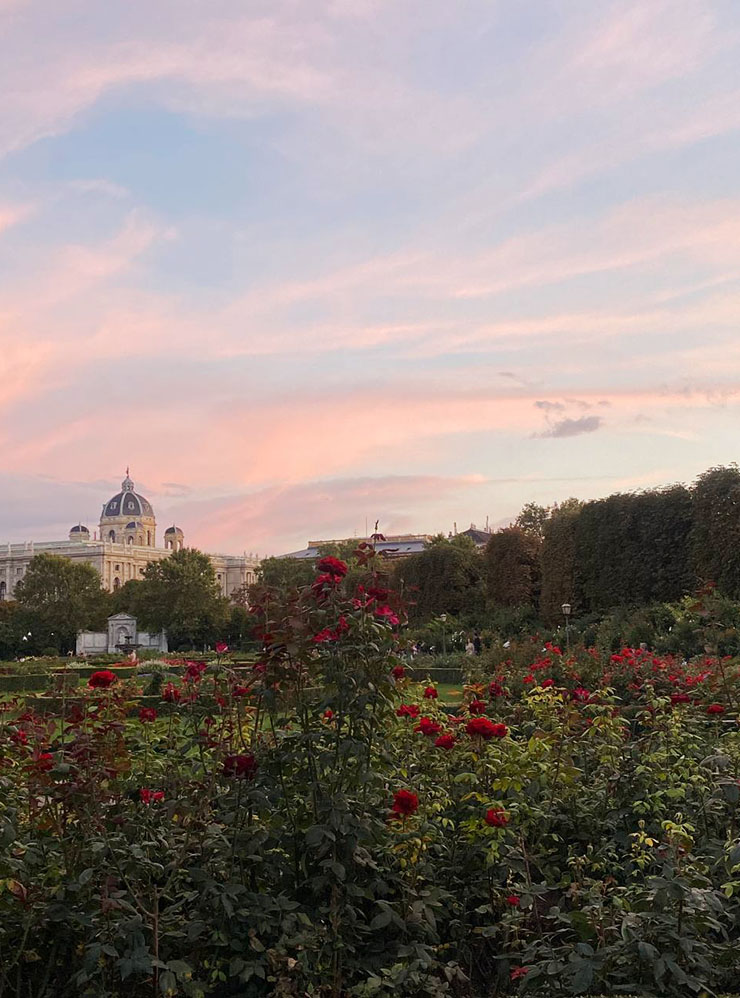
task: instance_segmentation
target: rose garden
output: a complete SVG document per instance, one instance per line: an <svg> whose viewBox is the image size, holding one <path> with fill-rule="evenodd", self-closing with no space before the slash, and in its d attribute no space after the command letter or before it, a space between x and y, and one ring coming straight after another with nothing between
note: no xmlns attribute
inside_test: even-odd
<svg viewBox="0 0 740 998"><path fill-rule="evenodd" d="M428 678L436 670L409 656L404 600L392 591L371 547L364 549L349 574L343 560L326 556L305 586L254 589L251 608L258 627L259 653L242 663L222 645L212 657L174 659L155 669L91 668L75 686L58 679L53 697L9 691L2 698L0 724L0 996L326 996L574 994L706 995L736 992L740 954L740 751L738 658L717 652L716 597L710 586L696 600L708 652L689 656L626 647L612 653L574 640L569 650L538 634L496 642L463 663L458 696Z"/></svg>

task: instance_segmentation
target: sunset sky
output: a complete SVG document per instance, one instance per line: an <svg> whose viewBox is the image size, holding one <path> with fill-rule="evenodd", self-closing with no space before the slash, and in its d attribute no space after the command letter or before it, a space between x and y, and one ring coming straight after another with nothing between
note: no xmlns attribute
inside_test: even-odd
<svg viewBox="0 0 740 998"><path fill-rule="evenodd" d="M302 547L309 538L352 536L378 517L385 532L427 532L509 522L525 502L591 497L682 480L740 456L740 11L737 0L264 0L0 0L0 541L61 539L80 518L92 528L129 466L137 487L155 505L161 532L174 519L190 544L223 552L279 553Z"/></svg>

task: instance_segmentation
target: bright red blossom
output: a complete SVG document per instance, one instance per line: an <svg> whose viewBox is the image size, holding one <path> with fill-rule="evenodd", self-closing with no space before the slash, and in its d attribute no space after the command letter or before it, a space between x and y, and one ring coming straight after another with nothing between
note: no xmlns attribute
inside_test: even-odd
<svg viewBox="0 0 740 998"><path fill-rule="evenodd" d="M408 717L415 718L419 716L420 710L419 706L416 704L402 704L397 710L396 712L399 717Z"/></svg>
<svg viewBox="0 0 740 998"><path fill-rule="evenodd" d="M483 714L486 709L486 704L484 701L477 699L472 699L468 705L468 708L471 714Z"/></svg>
<svg viewBox="0 0 740 998"><path fill-rule="evenodd" d="M109 687L117 681L117 677L111 670L102 670L96 672L91 675L88 681L88 686L91 688L97 688L104 689Z"/></svg>
<svg viewBox="0 0 740 998"><path fill-rule="evenodd" d="M494 737L501 738L505 737L508 732L506 725L502 723L495 723L484 717L475 717L466 723L466 732L473 737L480 737L485 740L489 740Z"/></svg>
<svg viewBox="0 0 740 998"><path fill-rule="evenodd" d="M156 791L146 788L141 788L139 792L139 796L142 803L149 805L150 803L163 801L165 796L163 791Z"/></svg>
<svg viewBox="0 0 740 998"><path fill-rule="evenodd" d="M456 741L455 736L449 733L446 733L439 736L434 742L435 746L447 750L452 749Z"/></svg>
<svg viewBox="0 0 740 998"><path fill-rule="evenodd" d="M437 735L442 729L440 724L427 717L422 717L419 723L414 730L430 737Z"/></svg>
<svg viewBox="0 0 740 998"><path fill-rule="evenodd" d="M505 812L499 808L491 808L487 810L484 821L491 827L505 827L508 823L509 819Z"/></svg>
<svg viewBox="0 0 740 998"><path fill-rule="evenodd" d="M395 817L404 818L414 814L418 809L419 803L418 796L410 791L404 789L395 793L392 812Z"/></svg>
<svg viewBox="0 0 740 998"><path fill-rule="evenodd" d="M436 688L432 686L427 686L424 691L424 698L429 699L438 699L438 692Z"/></svg>
<svg viewBox="0 0 740 998"><path fill-rule="evenodd" d="M519 896L515 895L510 895L505 898L507 904L513 907L518 907L521 900Z"/></svg>
<svg viewBox="0 0 740 998"><path fill-rule="evenodd" d="M707 713L711 715L717 715L722 714L726 711L723 705L716 703L708 706L707 709Z"/></svg>
<svg viewBox="0 0 740 998"><path fill-rule="evenodd" d="M335 557L331 556L325 556L318 561L317 566L318 571L336 578L343 578L347 573L347 567L346 563Z"/></svg>

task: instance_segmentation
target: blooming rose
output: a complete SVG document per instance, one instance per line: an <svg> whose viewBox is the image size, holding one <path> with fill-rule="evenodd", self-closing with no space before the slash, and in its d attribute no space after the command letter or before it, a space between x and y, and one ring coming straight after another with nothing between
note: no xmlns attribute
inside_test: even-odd
<svg viewBox="0 0 740 998"><path fill-rule="evenodd" d="M185 678L186 681L199 682L207 667L206 662L191 662L186 663Z"/></svg>
<svg viewBox="0 0 740 998"><path fill-rule="evenodd" d="M407 790L401 790L395 793L392 811L395 817L404 817L412 815L418 810L419 803L417 795Z"/></svg>
<svg viewBox="0 0 740 998"><path fill-rule="evenodd" d="M396 712L399 717L408 717L415 718L419 716L420 710L419 706L416 704L402 704L397 710Z"/></svg>
<svg viewBox="0 0 740 998"><path fill-rule="evenodd" d="M505 812L499 808L491 808L486 811L485 820L486 824L492 827L503 827L507 825L509 820Z"/></svg>
<svg viewBox="0 0 740 998"><path fill-rule="evenodd" d="M399 664L392 669L392 676L396 679L402 679L405 675L405 668Z"/></svg>
<svg viewBox="0 0 740 998"><path fill-rule="evenodd" d="M102 670L96 672L91 675L88 681L88 686L91 688L99 688L104 689L109 687L116 682L118 677L114 673L109 670Z"/></svg>
<svg viewBox="0 0 740 998"><path fill-rule="evenodd" d="M141 788L139 794L141 802L148 805L152 802L156 802L163 801L165 796L163 791L156 791L146 788Z"/></svg>
<svg viewBox="0 0 740 998"><path fill-rule="evenodd" d="M438 734L442 730L442 726L428 717L422 717L419 723L414 730L430 737Z"/></svg>
<svg viewBox="0 0 740 998"><path fill-rule="evenodd" d="M584 702L588 701L591 696L591 694L589 690L579 686L574 689L571 695L573 699L580 702Z"/></svg>
<svg viewBox="0 0 740 998"><path fill-rule="evenodd" d="M468 708L471 714L483 714L486 709L486 703L479 699L474 699L468 704Z"/></svg>
<svg viewBox="0 0 740 998"><path fill-rule="evenodd" d="M156 709L144 707L139 710L138 718L143 723L150 723L155 721L157 717L157 713Z"/></svg>
<svg viewBox="0 0 740 998"><path fill-rule="evenodd" d="M438 692L436 688L432 686L427 686L424 691L424 698L429 699L438 699Z"/></svg>
<svg viewBox="0 0 740 998"><path fill-rule="evenodd" d="M235 684L232 688L232 696L238 698L243 697L248 695L250 691L248 686L240 684Z"/></svg>
<svg viewBox="0 0 740 998"><path fill-rule="evenodd" d="M397 626L399 623L399 619L391 607L384 605L376 609L375 614L376 616L384 619L392 626Z"/></svg>
<svg viewBox="0 0 740 998"><path fill-rule="evenodd" d="M724 713L725 709L723 705L717 703L707 706L707 713L711 715L718 715Z"/></svg>
<svg viewBox="0 0 740 998"><path fill-rule="evenodd" d="M500 697L505 695L505 691L502 685L496 681L491 681L489 688L489 695L491 696Z"/></svg>
<svg viewBox="0 0 740 998"><path fill-rule="evenodd" d="M218 656L226 653L229 649L228 643L223 642L217 642L215 646L215 650Z"/></svg>
<svg viewBox="0 0 740 998"><path fill-rule="evenodd" d="M323 712L323 717L326 721L330 721L333 719L334 715L333 711L329 707Z"/></svg>
<svg viewBox="0 0 740 998"><path fill-rule="evenodd" d="M230 777L235 776L241 778L250 779L255 776L257 768L257 764L253 755L250 754L228 755L224 760L222 772L224 776Z"/></svg>
<svg viewBox="0 0 740 998"><path fill-rule="evenodd" d="M326 627L316 634L313 638L313 642L317 644L329 642L336 640L336 635L330 628Z"/></svg>
<svg viewBox="0 0 740 998"><path fill-rule="evenodd" d="M439 736L434 743L436 747L442 748L448 750L453 748L456 740L454 736L450 733L446 733Z"/></svg>
<svg viewBox="0 0 740 998"><path fill-rule="evenodd" d="M467 733L472 736L476 736L488 740L495 737L502 738L506 736L508 730L505 724L501 723L495 723L484 717L476 717L467 722L466 729Z"/></svg>
<svg viewBox="0 0 740 998"><path fill-rule="evenodd" d="M519 967L517 968L513 968L510 972L510 979L513 981L525 976L529 973L529 967Z"/></svg>
<svg viewBox="0 0 740 998"><path fill-rule="evenodd" d="M343 578L347 573L347 567L346 563L332 556L327 556L320 559L317 565L318 571L337 578Z"/></svg>
<svg viewBox="0 0 740 998"><path fill-rule="evenodd" d="M507 904L513 907L518 907L521 900L519 896L515 895L510 895L505 898Z"/></svg>
<svg viewBox="0 0 740 998"><path fill-rule="evenodd" d="M168 683L164 688L162 692L162 697L165 702L179 702L182 692L171 683Z"/></svg>
<svg viewBox="0 0 740 998"><path fill-rule="evenodd" d="M670 700L671 704L683 704L691 702L691 698L688 694L682 693L671 694Z"/></svg>
<svg viewBox="0 0 740 998"><path fill-rule="evenodd" d="M551 677L547 679L543 680L540 685L544 688L548 688L553 686L554 685L554 681Z"/></svg>
<svg viewBox="0 0 740 998"><path fill-rule="evenodd" d="M41 752L32 761L32 765L35 770L40 773L47 772L53 768L54 762L53 755L48 752Z"/></svg>

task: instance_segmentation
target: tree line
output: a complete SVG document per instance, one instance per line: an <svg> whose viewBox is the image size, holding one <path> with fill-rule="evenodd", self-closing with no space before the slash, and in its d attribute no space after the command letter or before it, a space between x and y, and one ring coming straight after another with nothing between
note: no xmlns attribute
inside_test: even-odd
<svg viewBox="0 0 740 998"><path fill-rule="evenodd" d="M644 606L660 602L673 602L710 581L731 599L740 599L740 470L734 466L710 468L690 487L681 485L613 495L586 503L573 498L549 507L528 503L512 525L493 533L483 551L476 550L465 536L435 538L426 550L397 564L394 576L409 598L411 622L421 623L443 613L455 615L472 626L491 622L491 615L503 609L529 613L531 619L551 624L562 620L562 604L570 603L574 615L603 614L616 608Z"/></svg>
<svg viewBox="0 0 740 998"><path fill-rule="evenodd" d="M64 654L75 649L77 633L82 630L104 631L110 614L128 612L135 616L141 630L153 633L167 632L170 649L201 648L223 639L236 649L250 643L253 621L246 608L247 590L238 591L229 599L222 597L211 561L206 555L194 549L183 549L162 560L147 565L142 580L131 580L112 593L103 589L100 575L92 565L45 553L32 557L25 575L16 587L14 600L0 602L0 659L12 659L20 656Z"/></svg>

